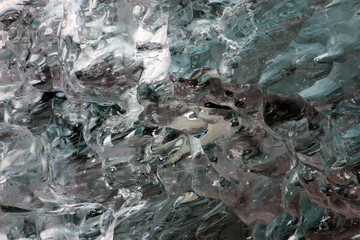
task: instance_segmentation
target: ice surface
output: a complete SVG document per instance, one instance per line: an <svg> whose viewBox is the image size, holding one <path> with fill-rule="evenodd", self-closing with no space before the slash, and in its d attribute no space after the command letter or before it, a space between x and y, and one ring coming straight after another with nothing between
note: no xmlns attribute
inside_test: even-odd
<svg viewBox="0 0 360 240"><path fill-rule="evenodd" d="M358 239L360 232L360 89L359 46L360 2L352 0L290 0L286 1L274 0L135 0L5 0L0 3L0 239L97 239L255 239Z"/></svg>

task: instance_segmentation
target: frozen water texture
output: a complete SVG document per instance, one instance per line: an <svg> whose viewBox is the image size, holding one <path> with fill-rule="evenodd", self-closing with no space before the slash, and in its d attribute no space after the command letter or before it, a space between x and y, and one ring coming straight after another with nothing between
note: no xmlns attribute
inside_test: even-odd
<svg viewBox="0 0 360 240"><path fill-rule="evenodd" d="M11 0L0 1L0 239L107 239L357 239L360 233L360 75L359 46L360 2L352 0L256 0L166 0Z"/></svg>

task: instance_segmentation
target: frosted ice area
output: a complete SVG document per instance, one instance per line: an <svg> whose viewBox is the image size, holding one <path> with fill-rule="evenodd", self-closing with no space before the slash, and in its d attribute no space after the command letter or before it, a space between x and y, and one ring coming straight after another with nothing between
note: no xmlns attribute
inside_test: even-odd
<svg viewBox="0 0 360 240"><path fill-rule="evenodd" d="M1 0L0 5L0 240L40 240L86 239L97 240L121 239L142 240L204 239L209 240L360 239L360 2L355 0L49 0Z"/></svg>

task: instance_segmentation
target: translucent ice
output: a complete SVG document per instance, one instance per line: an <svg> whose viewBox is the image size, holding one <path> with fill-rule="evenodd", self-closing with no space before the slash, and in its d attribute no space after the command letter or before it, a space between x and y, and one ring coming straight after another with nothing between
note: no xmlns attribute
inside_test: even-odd
<svg viewBox="0 0 360 240"><path fill-rule="evenodd" d="M64 0L7 1L0 2L0 239L256 239L357 239L360 233L360 171L360 91L359 44L360 2L352 0L304 0L300 1L260 0L148 0Z"/></svg>

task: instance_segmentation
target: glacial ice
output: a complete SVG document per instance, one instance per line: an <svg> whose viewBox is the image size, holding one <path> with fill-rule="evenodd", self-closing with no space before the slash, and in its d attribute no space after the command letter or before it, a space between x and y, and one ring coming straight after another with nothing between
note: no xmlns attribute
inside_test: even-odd
<svg viewBox="0 0 360 240"><path fill-rule="evenodd" d="M360 46L360 2L353 0L239 0L25 0L3 0L0 7L0 239L97 239L255 239L358 239L360 232L360 98Z"/></svg>

